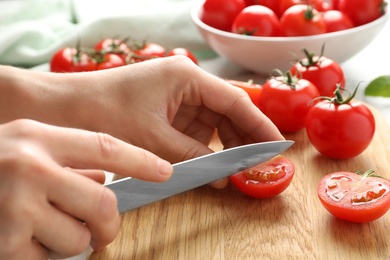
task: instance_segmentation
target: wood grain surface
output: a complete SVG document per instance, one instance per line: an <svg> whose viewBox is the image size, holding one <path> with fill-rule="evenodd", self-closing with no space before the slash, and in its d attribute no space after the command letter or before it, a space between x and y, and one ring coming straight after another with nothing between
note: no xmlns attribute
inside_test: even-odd
<svg viewBox="0 0 390 260"><path fill-rule="evenodd" d="M123 214L120 232L114 241L103 251L90 254L89 260L105 259L273 259L338 259L347 260L390 259L390 212L379 220L363 224L355 224L339 220L331 216L321 205L316 194L317 183L325 174L339 170L348 171L374 169L377 174L390 178L390 146L389 127L378 111L372 109L376 119L376 131L373 141L365 152L355 158L347 160L331 160L320 155L311 145L304 130L291 134L285 134L286 139L291 139L297 142L283 154L295 163L296 171L292 184L280 195L272 198L259 200L250 198L242 194L232 186L222 190L218 190L205 186L184 193Z"/></svg>

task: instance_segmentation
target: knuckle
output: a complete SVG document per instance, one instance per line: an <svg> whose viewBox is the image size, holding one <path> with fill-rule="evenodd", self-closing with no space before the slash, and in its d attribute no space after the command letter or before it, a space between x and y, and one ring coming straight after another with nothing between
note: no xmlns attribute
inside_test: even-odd
<svg viewBox="0 0 390 260"><path fill-rule="evenodd" d="M111 158L115 156L117 151L117 144L116 139L112 137L112 136L105 133L96 133L97 140L100 151L101 154L103 158Z"/></svg>

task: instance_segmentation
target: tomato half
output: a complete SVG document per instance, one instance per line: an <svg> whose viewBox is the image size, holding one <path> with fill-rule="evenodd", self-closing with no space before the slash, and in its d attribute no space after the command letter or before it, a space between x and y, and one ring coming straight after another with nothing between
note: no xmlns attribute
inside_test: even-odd
<svg viewBox="0 0 390 260"><path fill-rule="evenodd" d="M373 115L369 108L362 103L357 101L352 101L345 104L337 105L327 100L323 100L314 105L310 110L307 116L306 123L306 129L309 140L318 151L324 156L335 159L347 159L355 157L364 151L372 141L375 131L375 120Z"/></svg>
<svg viewBox="0 0 390 260"><path fill-rule="evenodd" d="M322 204L331 214L340 219L352 222L361 223L373 221L383 216L390 209L390 181L383 178L368 176L362 176L355 173L342 171L340 172L330 173L322 178L318 183L317 192L319 198Z"/></svg>
<svg viewBox="0 0 390 260"><path fill-rule="evenodd" d="M244 0L206 0L203 5L200 12L200 20L206 24L214 28L225 31L231 31L232 24L234 19L239 12L247 6Z"/></svg>
<svg viewBox="0 0 390 260"><path fill-rule="evenodd" d="M263 113L277 126L280 131L285 133L298 131L304 128L306 123L306 118L310 108L309 103L315 98L319 96L318 90L314 84L307 80L294 77L288 76L280 76L269 79L265 84L263 84L258 106Z"/></svg>
<svg viewBox="0 0 390 260"><path fill-rule="evenodd" d="M50 72L75 72L92 71L96 69L96 62L91 56L86 53L80 51L75 48L70 47L66 47L59 50L53 55L50 61Z"/></svg>
<svg viewBox="0 0 390 260"><path fill-rule="evenodd" d="M281 33L285 36L305 36L321 34L326 32L326 26L324 22L320 13L310 5L297 4L299 5L294 5L287 9L283 14L280 19Z"/></svg>
<svg viewBox="0 0 390 260"><path fill-rule="evenodd" d="M261 85L257 84L254 84L254 83L250 81L246 82L236 80L226 79L225 79L227 82L237 87L244 89L248 94L253 103L258 107L259 105L259 101L261 93L262 88Z"/></svg>
<svg viewBox="0 0 390 260"><path fill-rule="evenodd" d="M171 50L167 53L167 56L182 55L187 57L191 59L194 63L198 65L198 61L196 57L192 52L185 48L182 48L178 47Z"/></svg>
<svg viewBox="0 0 390 260"><path fill-rule="evenodd" d="M275 13L269 8L261 5L253 5L245 8L239 13L238 13L233 22L231 31L234 33L246 35L257 36L278 36L280 33L280 24L279 19Z"/></svg>
<svg viewBox="0 0 390 260"><path fill-rule="evenodd" d="M345 88L345 78L343 70L341 66L335 61L326 57L322 56L318 56L305 50L306 58L304 58L295 63L290 69L291 73L295 75L299 76L313 83L317 88L321 96L326 96L330 97L334 96L334 92L336 89L336 84L340 84L340 87Z"/></svg>
<svg viewBox="0 0 390 260"><path fill-rule="evenodd" d="M283 192L290 184L295 173L295 167L292 161L281 155L279 155L268 161L255 166L246 170L230 176L231 181L240 191L249 196L255 198L268 198L273 197Z"/></svg>

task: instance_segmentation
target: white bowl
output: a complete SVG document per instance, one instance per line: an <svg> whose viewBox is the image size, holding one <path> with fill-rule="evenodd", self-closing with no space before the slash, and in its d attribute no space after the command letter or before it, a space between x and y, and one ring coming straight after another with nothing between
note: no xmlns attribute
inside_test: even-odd
<svg viewBox="0 0 390 260"><path fill-rule="evenodd" d="M219 55L244 68L257 73L269 75L275 69L279 69L286 72L291 66L293 61L298 57L303 57L303 48L309 51L319 55L323 44L325 44L324 56L341 63L347 60L362 50L374 39L384 26L390 16L388 12L385 15L374 21L364 25L346 30L311 36L293 37L260 37L241 35L219 30L207 25L200 20L199 15L203 2L201 1L192 8L191 15L193 21L208 45Z"/></svg>

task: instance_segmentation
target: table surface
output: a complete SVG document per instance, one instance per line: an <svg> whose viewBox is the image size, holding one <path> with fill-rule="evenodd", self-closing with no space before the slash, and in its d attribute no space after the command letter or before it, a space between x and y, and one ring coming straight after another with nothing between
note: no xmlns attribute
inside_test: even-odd
<svg viewBox="0 0 390 260"><path fill-rule="evenodd" d="M310 146L303 131L288 137L301 141L285 154L298 163L297 172L292 184L283 194L272 199L256 201L238 194L233 187L220 191L206 186L153 204L122 215L122 228L116 240L103 252L90 255L90 259L124 259L187 259L246 259L250 258L275 259L288 256L301 259L390 259L389 214L376 222L360 225L348 223L332 218L322 207L314 195L315 184L326 171L341 170L353 170L357 167L374 167L385 172L384 176L390 177L388 172L390 151L385 145L390 142L387 122L390 122L390 101L379 104L376 100L366 100L363 94L364 86L377 76L390 75L390 68L388 64L390 57L389 41L390 23L387 23L383 30L371 44L354 57L342 64L346 78L347 88L352 89L360 82L362 82L357 98L366 102L373 106L373 110L379 123L374 144L362 155L354 159L345 161L331 161L318 156ZM260 84L264 82L267 76L250 73L220 57L201 61L200 66L211 73L221 77L245 81L251 79ZM84 259L88 253L84 254L71 259ZM297 154L297 150L304 153Z"/></svg>

